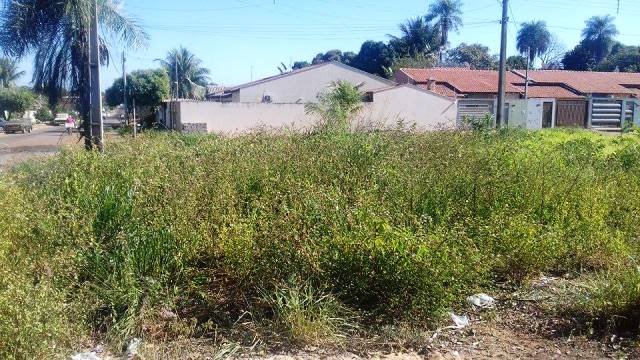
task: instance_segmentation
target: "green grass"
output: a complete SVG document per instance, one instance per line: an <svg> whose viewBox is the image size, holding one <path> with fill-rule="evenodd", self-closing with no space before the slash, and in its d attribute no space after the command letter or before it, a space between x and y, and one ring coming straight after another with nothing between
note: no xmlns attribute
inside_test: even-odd
<svg viewBox="0 0 640 360"><path fill-rule="evenodd" d="M636 133L615 138L582 131L507 132L487 133L443 132L421 134L402 132L328 135L260 134L232 138L154 134L112 144L105 155L70 150L45 163L23 165L0 179L0 336L0 358L46 357L54 349L70 349L70 343L93 336L104 337L117 347L134 336L160 336L149 331L159 309L173 309L182 320L195 319L195 335L213 336L210 329L233 328L240 317L259 319L296 343L338 335L358 324L393 322L411 318L430 325L469 295L504 281L517 283L543 271L603 273L627 264L639 252L640 218L640 184L640 138Z"/></svg>

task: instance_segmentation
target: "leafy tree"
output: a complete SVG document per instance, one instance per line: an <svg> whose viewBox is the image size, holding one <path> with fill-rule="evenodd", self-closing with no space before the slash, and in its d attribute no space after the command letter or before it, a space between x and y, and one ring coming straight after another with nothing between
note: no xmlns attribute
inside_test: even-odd
<svg viewBox="0 0 640 360"><path fill-rule="evenodd" d="M364 84L354 85L345 81L332 82L328 91L323 93L318 96L318 101L314 103L310 103L306 105L306 114L313 115L320 117L320 130L327 132L341 132L348 131L351 121L356 114L362 109L363 93L361 88Z"/></svg>
<svg viewBox="0 0 640 360"><path fill-rule="evenodd" d="M36 113L35 115L36 119L44 123L48 123L52 122L55 118L55 117L51 111L46 106L42 106Z"/></svg>
<svg viewBox="0 0 640 360"><path fill-rule="evenodd" d="M154 108L160 105L162 101L166 100L170 95L169 77L164 69L154 69L152 70L141 70L135 71L127 76L127 92L129 109L126 110L131 112L133 108L134 99L136 106ZM124 103L124 85L123 78L119 78L114 81L112 86L105 91L105 98L107 105L114 107Z"/></svg>
<svg viewBox="0 0 640 360"><path fill-rule="evenodd" d="M614 48L610 56L602 63L597 68L597 70L604 71L636 72L640 72L640 48L635 46L619 46Z"/></svg>
<svg viewBox="0 0 640 360"><path fill-rule="evenodd" d="M344 52L341 60L344 64L351 65L353 61L356 57L358 55L354 52L350 51L346 52Z"/></svg>
<svg viewBox="0 0 640 360"><path fill-rule="evenodd" d="M449 52L449 60L453 66L468 66L473 69L477 69L488 70L497 69L498 66L496 56L492 56L488 47L480 44L471 44L461 43L460 45Z"/></svg>
<svg viewBox="0 0 640 360"><path fill-rule="evenodd" d="M67 90L72 95L81 96L81 107L83 117L87 118L89 111L88 71L86 64L89 56L88 37L93 7L91 0L65 0L49 1L14 0L5 2L0 14L0 45L6 54L15 58L21 58L29 54L34 54L33 82L36 90L46 92L50 105L55 105ZM120 3L113 0L98 0L98 15L101 26L101 63L106 64L109 57L107 42L102 36L106 36L128 47L143 45L149 39L146 33L132 20L124 15Z"/></svg>
<svg viewBox="0 0 640 360"><path fill-rule="evenodd" d="M365 41L362 45L358 55L352 60L350 65L358 69L381 76L386 76L386 71L384 70L392 64L392 56L390 48L383 42L379 41Z"/></svg>
<svg viewBox="0 0 640 360"><path fill-rule="evenodd" d="M392 63L389 67L385 69L386 77L391 78L393 77L393 74L402 68L430 68L434 66L437 62L436 54L419 54L412 57L407 56L394 59Z"/></svg>
<svg viewBox="0 0 640 360"><path fill-rule="evenodd" d="M424 54L433 52L438 48L439 40L439 33L437 29L429 24L424 18L420 17L407 20L405 23L398 25L402 35L401 37L391 36L391 42L395 52L401 56L413 57L419 54Z"/></svg>
<svg viewBox="0 0 640 360"><path fill-rule="evenodd" d="M317 54L315 58L311 61L313 65L319 64L325 62L329 62L334 61L339 62L343 62L343 55L342 51L337 49L332 49L334 50L330 50L325 53L321 53Z"/></svg>
<svg viewBox="0 0 640 360"><path fill-rule="evenodd" d="M562 61L563 66L565 70L583 71L592 70L596 67L598 63L593 53L590 49L588 45L586 45L584 40L579 44L572 50L566 53Z"/></svg>
<svg viewBox="0 0 640 360"><path fill-rule="evenodd" d="M181 47L170 50L164 59L158 59L170 77L171 84L177 84L176 95L178 98L199 99L203 98L206 90L206 86L210 81L209 75L210 73L209 69L205 68L202 61L187 49L181 46Z"/></svg>
<svg viewBox="0 0 640 360"><path fill-rule="evenodd" d="M442 55L448 44L450 31L458 31L463 26L462 13L462 2L459 0L437 0L436 2L430 5L426 20L429 22L435 20L440 33L440 61L443 61Z"/></svg>
<svg viewBox="0 0 640 360"><path fill-rule="evenodd" d="M0 110L5 120L11 120L14 114L17 113L21 115L35 105L36 98L32 91L22 88L2 88L0 91Z"/></svg>
<svg viewBox="0 0 640 360"><path fill-rule="evenodd" d="M519 55L513 55L515 56L511 56L507 59L506 64L508 70L519 70L526 69L527 65L527 58L524 57Z"/></svg>
<svg viewBox="0 0 640 360"><path fill-rule="evenodd" d="M548 50L551 40L551 34L547 28L546 22L542 21L534 21L523 24L520 29L517 36L517 50L523 55L529 54L529 59L532 64L536 58L540 56Z"/></svg>
<svg viewBox="0 0 640 360"><path fill-rule="evenodd" d="M18 61L14 59L4 57L0 59L0 87L6 88L15 86L15 81L25 74L25 71L19 71L18 66Z"/></svg>
<svg viewBox="0 0 640 360"><path fill-rule="evenodd" d="M301 69L307 67L311 65L309 62L305 61L297 61L293 63L292 69L295 70Z"/></svg>
<svg viewBox="0 0 640 360"><path fill-rule="evenodd" d="M583 44L592 54L597 64L603 61L610 53L614 43L614 39L619 33L614 23L615 18L611 16L607 15L605 16L595 16L587 20L585 29L582 32L583 40Z"/></svg>

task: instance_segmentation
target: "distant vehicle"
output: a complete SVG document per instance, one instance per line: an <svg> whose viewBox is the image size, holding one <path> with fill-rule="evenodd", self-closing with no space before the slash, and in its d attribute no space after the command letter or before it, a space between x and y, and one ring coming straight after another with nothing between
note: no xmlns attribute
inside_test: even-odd
<svg viewBox="0 0 640 360"><path fill-rule="evenodd" d="M13 120L5 123L4 128L4 132L7 134L11 134L19 132L23 133L31 133L33 129L33 126L30 119L21 119L19 120Z"/></svg>
<svg viewBox="0 0 640 360"><path fill-rule="evenodd" d="M57 125L56 126L65 124L69 115L68 113L57 113L53 121L53 125Z"/></svg>

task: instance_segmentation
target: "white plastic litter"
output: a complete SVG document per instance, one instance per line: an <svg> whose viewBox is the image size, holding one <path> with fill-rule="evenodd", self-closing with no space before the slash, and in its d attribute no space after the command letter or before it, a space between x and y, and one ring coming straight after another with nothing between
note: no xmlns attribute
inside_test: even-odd
<svg viewBox="0 0 640 360"><path fill-rule="evenodd" d="M142 340L138 338L133 338L127 348L127 353L126 355L128 359L133 359L137 356L141 343L142 345Z"/></svg>
<svg viewBox="0 0 640 360"><path fill-rule="evenodd" d="M468 303L476 307L481 308L488 308L492 307L495 303L495 299L488 295L483 293L479 294L478 294L471 296L470 296L466 299Z"/></svg>
<svg viewBox="0 0 640 360"><path fill-rule="evenodd" d="M455 327L453 328L462 329L468 326L470 322L468 317L467 315L459 316L453 313L451 313L451 318L455 325Z"/></svg>
<svg viewBox="0 0 640 360"><path fill-rule="evenodd" d="M86 352L77 354L72 356L71 359L74 360L101 360L101 358L96 354L98 353L91 351L93 352Z"/></svg>

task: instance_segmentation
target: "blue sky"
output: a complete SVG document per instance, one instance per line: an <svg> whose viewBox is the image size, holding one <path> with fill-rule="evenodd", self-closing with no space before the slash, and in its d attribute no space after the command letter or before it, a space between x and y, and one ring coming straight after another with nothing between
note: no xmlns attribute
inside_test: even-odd
<svg viewBox="0 0 640 360"><path fill-rule="evenodd" d="M297 60L311 60L317 53L336 48L346 51L357 51L364 40L388 40L388 34L398 34L397 25L409 18L425 14L431 0L274 0L216 0L125 0L123 4L125 12L137 20L152 37L147 49L128 50L128 70L158 67L155 58L163 57L169 49L183 45L200 57L211 71L213 81L225 85L238 84L259 78L275 74L281 61L287 64ZM617 14L617 0L511 0L509 36L509 54L515 54L515 35L517 23L535 20L546 20L551 30L571 49L578 41L586 19L594 15ZM456 46L461 42L486 44L495 53L499 52L500 19L500 5L498 0L464 0L464 25L459 34L451 34L451 45ZM620 0L620 13L615 21L621 34L618 39L629 45L640 45L640 27L637 20L640 16L640 6L634 4L639 0ZM103 69L103 86L109 86L115 78L120 76L120 54L109 67ZM26 71L31 65L29 61L23 61ZM117 46L112 46L114 53L121 51Z"/></svg>

